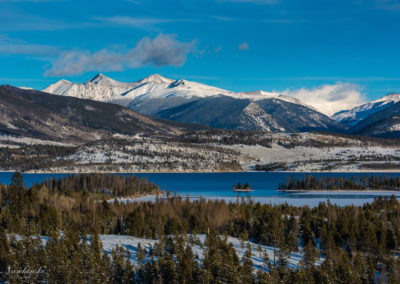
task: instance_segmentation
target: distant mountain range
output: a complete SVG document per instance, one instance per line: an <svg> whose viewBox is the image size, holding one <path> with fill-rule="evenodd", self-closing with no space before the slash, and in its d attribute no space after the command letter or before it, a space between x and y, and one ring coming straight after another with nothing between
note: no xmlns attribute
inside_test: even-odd
<svg viewBox="0 0 400 284"><path fill-rule="evenodd" d="M12 135L18 135L63 142L84 142L110 138L116 134L128 135L132 136L138 134L152 136L163 136L180 134L190 130L179 124L155 120L118 105L90 100L86 100L70 97L57 96L39 91L23 89L3 84L0 88L0 133Z"/></svg>
<svg viewBox="0 0 400 284"><path fill-rule="evenodd" d="M99 74L84 84L73 83L65 80L61 80L47 87L43 92L4 85L0 87L0 131L18 135L30 134L37 138L57 140L88 141L110 137L115 134L171 135L182 133L209 126L213 128L275 132L309 132L314 131L335 132L384 137L400 137L400 94L393 93L349 110L345 110L328 117L296 99L278 94L260 91L237 93L190 81L168 79L156 74L132 83L122 83Z"/></svg>
<svg viewBox="0 0 400 284"><path fill-rule="evenodd" d="M332 116L332 118L344 124L349 127L355 126L358 123L365 119L369 116L375 113L385 109L399 102L400 102L400 93L392 93L374 101L368 102L349 110L345 110L338 112Z"/></svg>
<svg viewBox="0 0 400 284"><path fill-rule="evenodd" d="M73 83L65 80L61 80L47 87L42 91L54 94L114 103L125 106L142 114L181 122L202 124L217 128L245 130L283 132L320 131L343 131L345 126L308 106L294 98L264 91L244 92L237 93L206 85L181 79L177 80L168 79L156 74L132 83L124 83L116 81L101 74L100 74L83 84Z"/></svg>
<svg viewBox="0 0 400 284"><path fill-rule="evenodd" d="M350 131L352 133L371 136L381 137L396 138L400 138L400 102L398 103L387 103L387 107L371 114L351 128Z"/></svg>

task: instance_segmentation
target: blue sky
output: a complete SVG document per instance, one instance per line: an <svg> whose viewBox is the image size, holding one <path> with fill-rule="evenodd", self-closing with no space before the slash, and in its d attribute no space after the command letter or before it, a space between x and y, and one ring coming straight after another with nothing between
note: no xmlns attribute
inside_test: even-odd
<svg viewBox="0 0 400 284"><path fill-rule="evenodd" d="M235 91L247 91L261 89L268 91L281 91L318 90L327 86L341 85L341 93L329 93L328 96L342 96L344 100L353 99L352 103L378 98L390 92L400 92L400 3L390 0L338 0L334 1L294 0L139 0L92 1L43 0L0 0L0 84L6 83L19 86L28 86L40 89L61 78L83 82L100 72L120 81L134 81L154 73L177 79L183 78L213 85ZM348 98L356 93L359 98Z"/></svg>

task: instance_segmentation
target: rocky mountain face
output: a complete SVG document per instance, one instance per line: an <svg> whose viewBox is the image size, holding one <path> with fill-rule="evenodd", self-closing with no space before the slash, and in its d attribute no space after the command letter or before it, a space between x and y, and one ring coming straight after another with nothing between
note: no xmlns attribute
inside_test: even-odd
<svg viewBox="0 0 400 284"><path fill-rule="evenodd" d="M341 131L341 125L325 116L311 109L301 105L291 103L277 99L267 99L255 101L247 99L237 99L227 96L222 95L208 98L199 99L174 107L158 112L155 116L173 120L181 121L187 123L194 123L205 124L215 128L276 132L294 132L311 131L330 130Z"/></svg>

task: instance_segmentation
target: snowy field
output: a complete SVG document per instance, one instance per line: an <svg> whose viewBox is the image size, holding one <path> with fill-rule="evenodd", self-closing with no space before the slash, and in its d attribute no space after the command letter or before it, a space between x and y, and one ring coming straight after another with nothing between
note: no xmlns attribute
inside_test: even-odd
<svg viewBox="0 0 400 284"><path fill-rule="evenodd" d="M377 141L310 133L291 134L277 133L262 135L255 140L272 146L235 144L229 145L214 141L222 141L224 136L204 136L204 142L208 139L215 142L205 143L184 143L137 136L131 137L116 135L116 141L99 141L83 145L75 145L76 149L75 153L62 157L48 157L53 162L58 162L57 166L33 170L30 172L65 173L112 172L119 173L146 172L212 172L235 171L254 171L257 165L270 165L269 171L316 172L400 172L400 146L393 143L382 145ZM74 145L24 137L0 136L0 148L18 148L24 145L52 145L70 147ZM32 152L32 159L37 156Z"/></svg>
<svg viewBox="0 0 400 284"><path fill-rule="evenodd" d="M63 143L54 141L37 139L33 138L25 137L18 137L6 135L0 135L0 148L4 148L6 147L13 148L17 148L21 145L49 145L60 146L71 147L75 146L75 145L67 143Z"/></svg>
<svg viewBox="0 0 400 284"><path fill-rule="evenodd" d="M103 247L103 251L107 252L111 258L111 251L118 246L124 248L124 250L128 252L128 257L131 263L139 266L139 262L137 254L137 249L139 245L146 251L146 256L145 261L151 260L150 251L159 240L148 239L125 235L104 235L100 234L99 237ZM241 260L247 249L248 244L250 244L251 250L251 257L254 269L261 269L267 271L269 270L263 262L263 254L266 253L269 259L269 263L273 266L274 256L274 246L261 245L261 252L259 249L259 244L248 241L242 241L237 238L226 236L220 236L223 240L225 237L227 241L232 244ZM204 234L200 234L198 235L188 235L184 236L185 242L191 246L193 253L197 258L200 264L203 262L206 249L205 243L206 235ZM297 252L290 252L288 260L289 268L296 269L300 263L305 252L300 244ZM51 239L47 236L39 236L44 246ZM316 265L320 265L324 260L322 256L316 261ZM275 260L278 261L278 248L275 249ZM18 241L23 238L19 235L14 235ZM88 241L90 244L90 237L88 234Z"/></svg>
<svg viewBox="0 0 400 284"><path fill-rule="evenodd" d="M100 235L99 237L103 245L103 249L110 254L113 247L114 248L118 245L129 251L130 257L130 261L133 263L138 264L137 255L136 255L138 244L140 243L142 248L145 248L147 253L147 260L151 259L148 254L150 247L154 245L157 241L153 240L122 235ZM259 269L268 270L263 263L262 256L258 250L258 244L250 242L252 250L252 260L255 269ZM202 245L192 244L193 253L199 257L199 262L202 263L204 256L205 247L203 246L205 241L205 235L197 235L196 237ZM241 246L241 240L231 237L226 238L234 247L240 259L243 257L247 248L247 242L243 242ZM289 268L296 269L303 256L302 248L300 246L299 252L294 252L290 253L289 264ZM273 264L274 254L274 248L271 246L261 246L263 251L267 252L271 264ZM317 261L317 264L322 263L323 259L322 258ZM190 243L190 239L188 236L188 240Z"/></svg>
<svg viewBox="0 0 400 284"><path fill-rule="evenodd" d="M314 172L318 171L341 172L367 172L361 169L362 164L389 162L400 165L400 147L382 147L378 146L364 147L357 146L349 147L328 147L324 148L308 147L301 146L292 148L286 148L278 144L274 143L271 148L264 147L259 145L254 146L246 145L233 145L224 147L241 153L240 163L244 170L254 170L256 165L279 163L285 164L290 171L299 172ZM377 172L377 170L371 170L371 172ZM388 171L393 172L390 168Z"/></svg>

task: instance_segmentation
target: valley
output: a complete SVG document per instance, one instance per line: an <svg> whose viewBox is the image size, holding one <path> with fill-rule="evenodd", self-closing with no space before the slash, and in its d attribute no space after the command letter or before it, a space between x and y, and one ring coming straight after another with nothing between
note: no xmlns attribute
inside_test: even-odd
<svg viewBox="0 0 400 284"><path fill-rule="evenodd" d="M87 172L223 172L256 171L321 172L400 172L400 145L396 139L400 134L398 119L400 106L398 94L391 94L353 109L339 112L330 118L292 97L262 91L237 93L190 81L168 79L156 74L132 83L121 83L103 75L99 74L83 84L61 80L42 91L17 88L7 85L0 86L0 164L3 171L19 169L30 172L68 173Z"/></svg>
<svg viewBox="0 0 400 284"><path fill-rule="evenodd" d="M262 134L245 136L232 132L217 132L212 133L208 132L197 132L196 135L188 134L175 137L154 138L138 135L130 137L115 135L110 139L99 140L83 144L66 144L38 139L18 138L7 136L0 136L0 162L3 172L19 168L29 172L67 173L92 172L116 172L121 173L144 172L214 172L259 171L330 172L400 172L400 149L397 144L397 140L379 139L311 133L291 134Z"/></svg>

